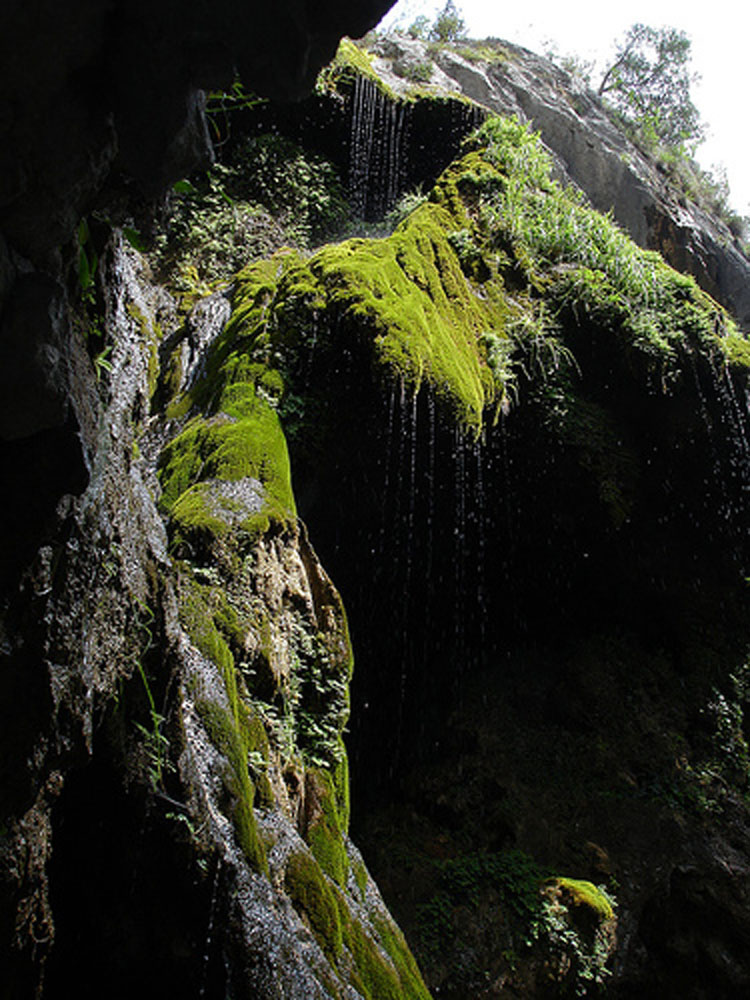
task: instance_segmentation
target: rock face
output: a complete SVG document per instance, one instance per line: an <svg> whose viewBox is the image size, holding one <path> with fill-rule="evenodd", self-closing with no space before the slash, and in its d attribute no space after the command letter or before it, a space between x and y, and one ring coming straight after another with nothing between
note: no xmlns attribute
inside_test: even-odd
<svg viewBox="0 0 750 1000"><path fill-rule="evenodd" d="M421 70L420 88L435 92L458 92L497 114L516 115L539 131L546 146L553 153L560 176L576 184L598 210L610 213L641 247L658 249L677 270L693 275L700 284L735 315L744 329L750 327L750 264L737 247L729 229L678 192L658 168L613 123L593 93L584 84L539 56L506 42L483 60L470 50L461 53L446 47L435 52L423 42L394 36L381 41L375 49L377 71L395 92L405 94L414 89L416 74Z"/></svg>
<svg viewBox="0 0 750 1000"><path fill-rule="evenodd" d="M0 413L7 547L0 578L0 925L4 997L80 995L397 1000L430 997L410 944L437 993L457 997L598 995L733 996L747 991L748 750L743 726L748 684L748 344L720 304L550 179L562 171L520 124L492 118L463 147L460 142L486 111L446 95L399 103L390 76L349 44L299 114L273 105L248 111L328 158L326 192L312 175L295 191L337 205L339 165L359 231L377 223L380 236L263 254L213 288L200 278L200 246L212 247L212 214L246 212L263 241L279 247L289 209L249 208L218 168L184 215L196 260L161 287L140 245L153 211L144 200L207 151L199 85L223 84L235 64L248 84L282 97L299 94L350 16L360 29L377 11L302 10L212 9L210 26L163 6L102 9L75 6L58 47L27 94L22 46L5 63L17 97L2 122L19 150L1 208L0 277L4 399ZM480 91L496 74L445 50L440 71ZM415 178L431 184L396 228L379 218ZM14 32L35 15L15 7L5 15ZM34 130L29 108L55 123ZM244 109L233 133L251 132Z"/></svg>
<svg viewBox="0 0 750 1000"><path fill-rule="evenodd" d="M156 507L155 462L169 429L146 426L158 371L159 321L174 324L174 302L144 278L135 254L112 229L113 220L139 216L143 225L168 183L212 161L201 88L229 87L238 71L248 87L290 99L304 94L345 31L364 32L386 8L376 3L275 6L225 4L206 15L184 5L82 4L5 7L1 20L0 350L4 399L0 421L5 541L0 585L1 689L3 702L0 849L3 997L178 992L184 996L291 997L427 996L418 970L353 845L347 840L348 778L339 733L346 719L351 654L341 602L292 513L283 527L262 519L268 495L260 478L222 478L221 468L206 486L225 537L238 528L248 569L235 578L240 604L274 616L267 630L212 604L218 591L215 569L175 576L164 519ZM336 746L314 764L300 757L293 714L304 695L308 726L315 724L318 693L300 692L296 664L307 656L312 683L331 684ZM274 750L265 725L239 700L233 654L214 622L227 612L238 652L256 665L284 736ZM189 385L198 382L197 365L227 318L219 302L218 315L203 306L192 319L196 339L183 367ZM261 514L249 541L240 529ZM258 823L263 801L269 809L267 826ZM305 744L313 757L314 731Z"/></svg>

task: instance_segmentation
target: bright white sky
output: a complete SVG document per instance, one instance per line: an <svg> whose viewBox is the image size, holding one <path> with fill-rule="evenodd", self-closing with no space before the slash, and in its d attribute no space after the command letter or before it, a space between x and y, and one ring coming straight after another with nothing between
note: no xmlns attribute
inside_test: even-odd
<svg viewBox="0 0 750 1000"><path fill-rule="evenodd" d="M745 0L714 0L708 4L699 0L628 0L624 3L588 2L581 0L531 0L514 4L504 0L454 0L472 38L499 37L542 54L552 46L562 55L574 55L606 65L616 42L633 23L641 22L657 28L668 26L684 31L692 40L692 67L702 78L693 86L692 97L708 130L708 138L697 150L697 159L706 170L724 166L729 181L731 206L741 215L750 215L750 124L745 116L750 94L749 78L750 50L750 4ZM400 0L381 24L407 27L420 13L432 18L445 4L428 0Z"/></svg>

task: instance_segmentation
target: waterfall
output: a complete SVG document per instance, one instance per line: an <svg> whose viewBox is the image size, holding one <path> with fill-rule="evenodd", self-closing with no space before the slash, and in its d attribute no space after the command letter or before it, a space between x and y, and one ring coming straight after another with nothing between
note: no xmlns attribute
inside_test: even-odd
<svg viewBox="0 0 750 1000"><path fill-rule="evenodd" d="M406 177L406 160L405 151L408 141L410 110L405 101L396 102L383 93L372 80L358 74L350 97L351 119L349 157L349 190L354 216L363 219L378 219L392 208L403 189Z"/></svg>

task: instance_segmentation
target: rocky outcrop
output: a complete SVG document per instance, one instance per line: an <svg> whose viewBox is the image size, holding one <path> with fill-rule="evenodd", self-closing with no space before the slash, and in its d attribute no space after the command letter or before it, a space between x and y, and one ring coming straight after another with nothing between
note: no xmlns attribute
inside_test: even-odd
<svg viewBox="0 0 750 1000"><path fill-rule="evenodd" d="M87 485L50 511L46 537L16 592L9 590L3 610L3 698L14 711L3 731L2 921L8 994L63 996L74 980L80 996L95 996L105 980L112 996L177 988L186 996L294 997L427 996L421 977L358 852L348 838L348 771L340 732L347 720L351 651L341 600L294 516L290 493L282 510L275 476L289 474L262 457L254 478L221 465L197 484L183 460L198 418L147 419L155 386L156 316L169 311L167 296L144 280L136 253L116 240L101 260L108 353L96 376L100 392L87 395ZM243 452L263 455L264 443L238 421L229 402L205 426L231 431ZM215 381L207 349L223 329L206 303L200 303L185 331L193 330ZM165 511L175 501L170 535L157 505L156 462L161 463ZM211 518L197 518L185 495L200 489ZM186 390L199 394L206 380L186 365ZM80 393L95 367L79 343L85 364L78 376Z"/></svg>
<svg viewBox="0 0 750 1000"><path fill-rule="evenodd" d="M750 265L727 227L679 192L654 161L642 153L615 125L600 102L585 84L541 57L504 41L495 43L482 54L468 47L462 53L449 46L438 48L398 35L382 39L375 48L377 72L396 93L407 95L417 86L429 93L458 92L495 113L515 115L539 131L547 148L554 154L559 176L579 187L597 210L610 213L641 247L658 249L676 269L694 276L700 285L733 312L744 329L750 327Z"/></svg>
<svg viewBox="0 0 750 1000"><path fill-rule="evenodd" d="M247 88L290 99L304 94L346 30L362 34L385 9L380 3L274 7L230 3L203 13L187 6L85 3L8 7L0 14L0 178L0 351L3 397L0 425L4 550L0 580L0 685L3 704L0 830L0 928L4 969L2 996L130 994L134 991L223 996L371 996L373 978L394 995L423 995L419 973L346 832L346 774L340 776L335 804L329 779L300 764L284 777L256 723L230 716L232 689L186 628L180 596L198 584L177 588L154 476L159 444L143 437L158 370L158 339L175 321L174 303L140 276L137 260L112 223L136 220L145 229L167 184L212 161L202 89L230 87L238 72ZM267 569L256 574L256 601L287 605L297 640L314 644L320 630L339 643L337 663L349 670L349 648L339 599L302 533L291 521L280 537L252 550ZM262 809L242 755L252 754L270 811L265 829L254 824ZM216 479L215 487L230 530L243 499ZM306 840L327 846L337 859L335 888ZM279 677L289 682L293 649L282 644L274 660ZM263 506L259 484L249 484L247 515ZM347 714L337 701L339 726Z"/></svg>

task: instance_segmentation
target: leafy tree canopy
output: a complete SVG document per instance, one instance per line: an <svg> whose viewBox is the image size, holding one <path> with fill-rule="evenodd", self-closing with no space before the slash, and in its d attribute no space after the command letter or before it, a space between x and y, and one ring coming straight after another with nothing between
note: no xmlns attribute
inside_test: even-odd
<svg viewBox="0 0 750 1000"><path fill-rule="evenodd" d="M638 23L632 26L617 46L615 59L603 75L598 92L621 117L644 137L664 146L694 149L703 140L703 130L698 111L690 97L690 86L698 77L690 71L691 41L685 33L673 28L658 29Z"/></svg>
<svg viewBox="0 0 750 1000"><path fill-rule="evenodd" d="M466 36L466 25L461 13L452 0L447 0L444 7L437 15L429 31L428 37L432 40L444 43L457 41Z"/></svg>

